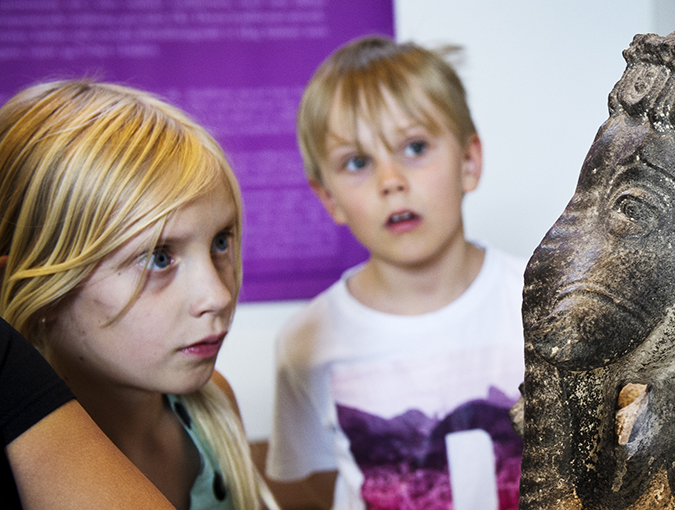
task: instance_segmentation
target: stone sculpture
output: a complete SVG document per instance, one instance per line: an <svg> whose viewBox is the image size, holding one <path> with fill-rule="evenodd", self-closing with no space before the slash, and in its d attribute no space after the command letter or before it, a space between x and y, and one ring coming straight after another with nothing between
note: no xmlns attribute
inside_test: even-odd
<svg viewBox="0 0 675 510"><path fill-rule="evenodd" d="M665 37L638 34L624 54L628 66L609 96L610 117L599 130L582 167L577 189L569 204L534 253L526 269L523 311L525 334L525 425L519 510L553 510L675 509L675 276L675 32Z"/></svg>

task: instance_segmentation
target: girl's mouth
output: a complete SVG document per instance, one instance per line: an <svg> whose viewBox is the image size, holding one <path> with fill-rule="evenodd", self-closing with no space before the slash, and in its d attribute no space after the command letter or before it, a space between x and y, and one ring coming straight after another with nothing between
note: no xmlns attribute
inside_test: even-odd
<svg viewBox="0 0 675 510"><path fill-rule="evenodd" d="M209 336L200 341L183 348L179 350L186 354L198 357L199 358L210 358L217 355L223 342L226 333L221 333L223 334Z"/></svg>

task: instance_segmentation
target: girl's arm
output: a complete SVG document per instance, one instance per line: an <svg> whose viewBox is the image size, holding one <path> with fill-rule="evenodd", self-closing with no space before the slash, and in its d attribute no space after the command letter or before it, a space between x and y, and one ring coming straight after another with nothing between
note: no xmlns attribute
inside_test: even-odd
<svg viewBox="0 0 675 510"><path fill-rule="evenodd" d="M23 508L29 510L37 509L70 510L110 509L115 510L129 509L166 510L175 509L153 484L121 453L97 426L76 400L71 400L34 425L7 445L6 451L15 479Z"/></svg>

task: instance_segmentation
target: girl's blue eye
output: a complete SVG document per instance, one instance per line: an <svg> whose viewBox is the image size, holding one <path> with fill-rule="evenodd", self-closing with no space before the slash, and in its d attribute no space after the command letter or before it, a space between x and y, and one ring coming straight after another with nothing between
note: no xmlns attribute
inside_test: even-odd
<svg viewBox="0 0 675 510"><path fill-rule="evenodd" d="M362 156L354 156L347 160L344 166L347 171L352 172L357 172L361 170L366 167L369 161L369 158Z"/></svg>
<svg viewBox="0 0 675 510"><path fill-rule="evenodd" d="M165 269L171 265L172 261L171 257L165 248L158 248L150 255L150 259L148 262L147 267L152 270L161 270Z"/></svg>
<svg viewBox="0 0 675 510"><path fill-rule="evenodd" d="M231 234L227 232L223 232L216 235L213 240L212 245L212 250L215 252L225 252L229 249L230 245L230 238Z"/></svg>
<svg viewBox="0 0 675 510"><path fill-rule="evenodd" d="M413 157L418 156L424 153L427 147L427 143L421 140L417 140L410 143L405 147L404 151L405 155L409 157Z"/></svg>

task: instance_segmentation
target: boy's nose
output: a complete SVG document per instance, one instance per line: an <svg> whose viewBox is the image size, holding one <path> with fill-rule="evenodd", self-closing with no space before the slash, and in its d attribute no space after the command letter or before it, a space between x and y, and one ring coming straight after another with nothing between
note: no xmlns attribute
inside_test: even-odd
<svg viewBox="0 0 675 510"><path fill-rule="evenodd" d="M193 275L191 283L193 291L193 298L190 304L190 312L193 316L198 317L205 314L219 314L227 310L233 302L233 296L234 274L229 274L231 268L228 268L228 274L218 270L213 264L208 264L207 266L200 269Z"/></svg>
<svg viewBox="0 0 675 510"><path fill-rule="evenodd" d="M392 193L399 192L406 190L408 186L407 180L401 168L397 164L392 162L393 163L382 164L379 169L380 188L383 195L388 195Z"/></svg>

